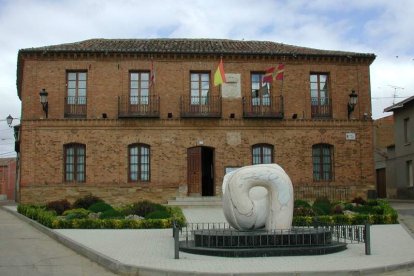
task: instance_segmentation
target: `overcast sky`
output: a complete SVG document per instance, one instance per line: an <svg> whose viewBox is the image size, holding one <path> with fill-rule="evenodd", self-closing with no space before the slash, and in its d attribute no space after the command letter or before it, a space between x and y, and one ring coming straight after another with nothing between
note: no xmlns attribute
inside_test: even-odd
<svg viewBox="0 0 414 276"><path fill-rule="evenodd" d="M14 156L14 140L12 132L4 120L9 114L16 118L20 117L20 101L17 96L16 87L16 71L17 53L19 49L79 41L94 38L220 38L252 40L265 40L321 49L374 53L377 57L371 67L372 114L374 119L389 115L383 109L414 94L414 0L287 0L283 1L275 0L202 0L141 1L127 0L110 1L102 0L0 0L0 157Z"/></svg>

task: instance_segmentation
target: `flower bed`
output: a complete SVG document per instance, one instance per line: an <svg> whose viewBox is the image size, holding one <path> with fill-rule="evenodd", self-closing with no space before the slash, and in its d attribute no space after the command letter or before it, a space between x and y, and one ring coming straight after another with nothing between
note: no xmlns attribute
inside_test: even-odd
<svg viewBox="0 0 414 276"><path fill-rule="evenodd" d="M19 213L37 221L47 227L55 229L141 229L164 228L171 228L174 221L180 226L185 224L185 218L180 208L165 206L147 201L143 201L139 202L119 208L114 208L100 199L89 195L77 201L71 206L66 200L62 200L49 203L45 206L37 205L19 205L17 209Z"/></svg>
<svg viewBox="0 0 414 276"><path fill-rule="evenodd" d="M293 226L310 226L316 224L334 224L355 225L359 225L367 223L372 224L394 224L398 223L398 214L389 204L386 200L372 200L366 201L361 198L357 198L350 202L339 202L331 203L327 198L318 198L311 204L302 200L296 200L295 204L293 222Z"/></svg>

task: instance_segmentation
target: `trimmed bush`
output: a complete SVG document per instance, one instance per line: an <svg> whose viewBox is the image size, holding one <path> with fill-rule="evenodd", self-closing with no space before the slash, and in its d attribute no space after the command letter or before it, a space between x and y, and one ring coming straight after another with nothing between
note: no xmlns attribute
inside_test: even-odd
<svg viewBox="0 0 414 276"><path fill-rule="evenodd" d="M98 202L102 202L104 201L100 198L90 194L76 200L73 204L73 208L76 209L80 208L87 209L92 205Z"/></svg>
<svg viewBox="0 0 414 276"><path fill-rule="evenodd" d="M69 201L65 199L61 199L63 200L59 200L50 202L46 205L46 209L55 211L57 215L62 215L64 211L65 211L71 208L71 205Z"/></svg>
<svg viewBox="0 0 414 276"><path fill-rule="evenodd" d="M120 212L114 209L109 209L105 211L98 217L101 219L107 219L122 218L125 216Z"/></svg>
<svg viewBox="0 0 414 276"><path fill-rule="evenodd" d="M63 214L68 220L75 219L82 219L87 218L90 212L90 211L87 210L82 208L76 208L78 209L73 209L65 211Z"/></svg>
<svg viewBox="0 0 414 276"><path fill-rule="evenodd" d="M142 201L140 201L132 204L132 205L125 209L125 214L128 215L134 214L143 217L145 217L150 213L157 211L167 211L166 207L160 204L154 203L150 201L146 200Z"/></svg>
<svg viewBox="0 0 414 276"><path fill-rule="evenodd" d="M315 214L314 210L310 207L295 207L293 212L294 216L314 216Z"/></svg>
<svg viewBox="0 0 414 276"><path fill-rule="evenodd" d="M113 207L110 205L104 202L97 202L93 204L87 209L90 211L94 213L104 212L109 210L113 210Z"/></svg>
<svg viewBox="0 0 414 276"><path fill-rule="evenodd" d="M312 208L317 215L329 215L332 207L330 202L328 198L326 197L320 197L322 198L317 198L314 202L312 206Z"/></svg>
<svg viewBox="0 0 414 276"><path fill-rule="evenodd" d="M145 219L164 219L169 218L172 216L166 211L159 210L152 212L146 215Z"/></svg>
<svg viewBox="0 0 414 276"><path fill-rule="evenodd" d="M298 199L294 201L294 208L304 207L307 208L311 208L311 206L307 201Z"/></svg>

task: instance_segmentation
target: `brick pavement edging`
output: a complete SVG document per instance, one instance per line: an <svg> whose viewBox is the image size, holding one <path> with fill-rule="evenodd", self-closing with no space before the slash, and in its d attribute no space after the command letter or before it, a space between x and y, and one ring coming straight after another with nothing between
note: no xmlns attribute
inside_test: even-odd
<svg viewBox="0 0 414 276"><path fill-rule="evenodd" d="M114 259L100 253L46 227L35 221L22 215L17 212L3 206L0 207L4 210L25 222L67 247L79 254L95 262L109 270L115 273L123 275L150 275L154 274L159 275L173 276L178 275L200 275L200 273L196 271L170 271L156 268L142 267L124 264ZM391 272L399 270L404 270L414 268L414 261L380 267L351 270L345 270L319 271L297 272L272 272L256 273L259 275L275 275L279 274L288 275L360 275L376 275L382 273ZM201 273L204 275L224 275L227 273ZM246 275L243 273L229 273L229 275ZM172 237L170 242L173 242Z"/></svg>

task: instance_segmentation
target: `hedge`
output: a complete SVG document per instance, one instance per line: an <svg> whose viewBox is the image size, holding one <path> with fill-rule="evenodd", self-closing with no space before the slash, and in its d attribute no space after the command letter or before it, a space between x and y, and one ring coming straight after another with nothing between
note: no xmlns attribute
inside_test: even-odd
<svg viewBox="0 0 414 276"><path fill-rule="evenodd" d="M294 216L292 224L294 226L311 226L317 224L333 224L356 225L360 225L368 223L371 224L398 224L398 216L395 212L390 214L381 215L375 214L364 214L342 215L329 215L310 217L312 216Z"/></svg>
<svg viewBox="0 0 414 276"><path fill-rule="evenodd" d="M150 229L171 228L174 220L176 221L177 225L184 226L185 222L185 218L180 208L176 207L167 207L168 212L172 215L167 219L147 219L139 220L117 219L96 219L86 218L78 219L76 218L68 220L57 216L55 211L49 211L44 208L46 207L30 205L18 205L17 211L23 215L37 221L47 227L54 229Z"/></svg>

